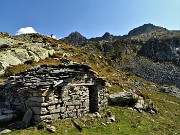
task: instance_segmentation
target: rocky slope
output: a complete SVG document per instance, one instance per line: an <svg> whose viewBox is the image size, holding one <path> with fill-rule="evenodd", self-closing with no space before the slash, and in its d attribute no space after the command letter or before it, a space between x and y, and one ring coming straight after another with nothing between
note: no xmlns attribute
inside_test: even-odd
<svg viewBox="0 0 180 135"><path fill-rule="evenodd" d="M140 77L141 77L149 81L155 82L156 83L160 85L175 86L179 88L176 92L172 92L171 94L176 96L179 97L180 97L180 68L171 63L165 62L167 63L157 62L153 62L150 58L149 60L144 57L139 57L137 56L132 60L131 61L127 67L129 67L130 71L134 73Z"/></svg>
<svg viewBox="0 0 180 135"><path fill-rule="evenodd" d="M109 64L119 70L125 70L133 73L149 81L152 81L158 84L162 85L166 84L170 85L174 85L180 88L179 83L180 71L179 73L180 55L180 31L171 31L161 27L150 24L145 24L130 31L128 35L120 38L119 40L113 41L113 36L107 32L104 37L108 37L106 42L102 37L95 38L90 42L86 42L81 49L91 52L94 52L101 56L105 57ZM178 96L176 91L174 95ZM180 90L177 89L175 90L179 92ZM108 39L112 39L109 42Z"/></svg>
<svg viewBox="0 0 180 135"><path fill-rule="evenodd" d="M0 46L6 46L7 47L1 48L0 55L0 75L4 74L4 72L6 68L14 65L23 64L24 62L32 60L33 61L39 61L40 59L44 59L52 55L55 51L47 45L43 43L39 43L37 44L35 43L25 42L21 40L14 39L13 37L9 36L3 37L5 36L0 36Z"/></svg>

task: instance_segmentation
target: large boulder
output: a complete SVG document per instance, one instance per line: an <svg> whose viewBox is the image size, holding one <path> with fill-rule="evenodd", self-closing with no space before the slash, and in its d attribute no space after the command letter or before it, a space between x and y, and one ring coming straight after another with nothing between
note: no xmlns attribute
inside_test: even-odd
<svg viewBox="0 0 180 135"><path fill-rule="evenodd" d="M148 112L153 114L157 114L158 112L152 101L147 97L143 95L140 91L137 91L133 92L122 92L109 95L109 101L108 101L110 105L126 106L131 107L132 107L139 112Z"/></svg>
<svg viewBox="0 0 180 135"><path fill-rule="evenodd" d="M121 93L117 93L109 95L109 104L115 105L126 106L130 106L132 107L137 103L138 97L137 95L130 92L119 92Z"/></svg>

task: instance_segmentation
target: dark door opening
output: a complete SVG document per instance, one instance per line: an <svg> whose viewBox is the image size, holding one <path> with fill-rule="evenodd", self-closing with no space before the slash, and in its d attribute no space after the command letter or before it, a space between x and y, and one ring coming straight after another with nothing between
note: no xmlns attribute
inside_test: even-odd
<svg viewBox="0 0 180 135"><path fill-rule="evenodd" d="M89 89L89 108L90 112L98 112L99 108L98 110L98 90L96 86L90 86Z"/></svg>

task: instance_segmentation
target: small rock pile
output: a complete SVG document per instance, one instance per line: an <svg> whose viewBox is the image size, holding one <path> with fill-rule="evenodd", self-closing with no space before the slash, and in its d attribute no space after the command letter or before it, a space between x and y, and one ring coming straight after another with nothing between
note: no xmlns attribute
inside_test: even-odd
<svg viewBox="0 0 180 135"><path fill-rule="evenodd" d="M158 91L170 94L170 95L175 96L179 98L180 98L180 89L179 89L175 86L173 86L163 85L159 87L158 90Z"/></svg>

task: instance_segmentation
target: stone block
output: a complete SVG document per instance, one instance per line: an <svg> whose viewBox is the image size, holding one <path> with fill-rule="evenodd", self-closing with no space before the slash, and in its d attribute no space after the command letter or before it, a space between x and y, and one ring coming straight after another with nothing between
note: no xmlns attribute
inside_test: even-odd
<svg viewBox="0 0 180 135"><path fill-rule="evenodd" d="M85 101L83 102L82 103L82 107L89 107L89 101Z"/></svg>
<svg viewBox="0 0 180 135"><path fill-rule="evenodd" d="M68 96L68 91L63 91L62 96L62 98Z"/></svg>
<svg viewBox="0 0 180 135"><path fill-rule="evenodd" d="M67 110L69 111L74 109L76 107L74 106L67 106Z"/></svg>
<svg viewBox="0 0 180 135"><path fill-rule="evenodd" d="M67 117L67 113L65 112L60 114L60 119L66 119Z"/></svg>
<svg viewBox="0 0 180 135"><path fill-rule="evenodd" d="M2 111L2 114L6 114L4 115L9 114L15 114L16 112L14 110L6 109Z"/></svg>
<svg viewBox="0 0 180 135"><path fill-rule="evenodd" d="M80 100L82 98L78 95L72 95L72 100Z"/></svg>
<svg viewBox="0 0 180 135"><path fill-rule="evenodd" d="M46 107L50 104L45 102L43 103L42 103L36 102L36 106L39 107Z"/></svg>
<svg viewBox="0 0 180 135"><path fill-rule="evenodd" d="M50 112L51 114L56 113L60 113L60 108L56 108L58 109L50 110Z"/></svg>
<svg viewBox="0 0 180 135"><path fill-rule="evenodd" d="M69 96L65 96L67 97L62 98L62 101L67 101L73 99Z"/></svg>
<svg viewBox="0 0 180 135"><path fill-rule="evenodd" d="M33 115L32 120L33 118L34 123L38 123L42 121L42 119L40 115Z"/></svg>
<svg viewBox="0 0 180 135"><path fill-rule="evenodd" d="M41 96L41 93L39 92L33 92L32 95L33 97L37 97Z"/></svg>
<svg viewBox="0 0 180 135"><path fill-rule="evenodd" d="M2 129L1 131L0 129L0 134L6 134L11 132L11 130L9 129Z"/></svg>
<svg viewBox="0 0 180 135"><path fill-rule="evenodd" d="M42 92L42 96L46 96L44 97L49 96L53 96L53 91L47 90L41 90Z"/></svg>
<svg viewBox="0 0 180 135"><path fill-rule="evenodd" d="M24 122L25 126L28 126L32 117L33 113L33 111L29 108L26 112L23 117L22 122Z"/></svg>
<svg viewBox="0 0 180 135"><path fill-rule="evenodd" d="M77 117L76 112L77 111L67 111L67 117L69 118L73 118Z"/></svg>
<svg viewBox="0 0 180 135"><path fill-rule="evenodd" d="M60 112L65 112L66 111L66 107L61 107L60 110Z"/></svg>
<svg viewBox="0 0 180 135"><path fill-rule="evenodd" d="M72 105L81 105L81 101L79 100L73 100L72 103Z"/></svg>
<svg viewBox="0 0 180 135"><path fill-rule="evenodd" d="M26 106L36 106L38 102L40 104L39 102L27 100L25 102Z"/></svg>
<svg viewBox="0 0 180 135"><path fill-rule="evenodd" d="M0 123L4 123L9 122L15 119L16 117L17 119L17 115L15 114L8 114L6 115L1 115L0 118Z"/></svg>
<svg viewBox="0 0 180 135"><path fill-rule="evenodd" d="M54 101L55 97L54 99L54 96L48 96L50 97L46 97L46 102L49 102Z"/></svg>
<svg viewBox="0 0 180 135"><path fill-rule="evenodd" d="M45 98L43 97L30 97L27 99L31 101L40 102L41 103L45 101Z"/></svg>
<svg viewBox="0 0 180 135"><path fill-rule="evenodd" d="M31 107L31 109L32 109L34 114L47 114L49 112L46 108L42 107Z"/></svg>
<svg viewBox="0 0 180 135"><path fill-rule="evenodd" d="M54 110L56 107L55 105L50 105L52 106L48 106L47 109L50 111Z"/></svg>

